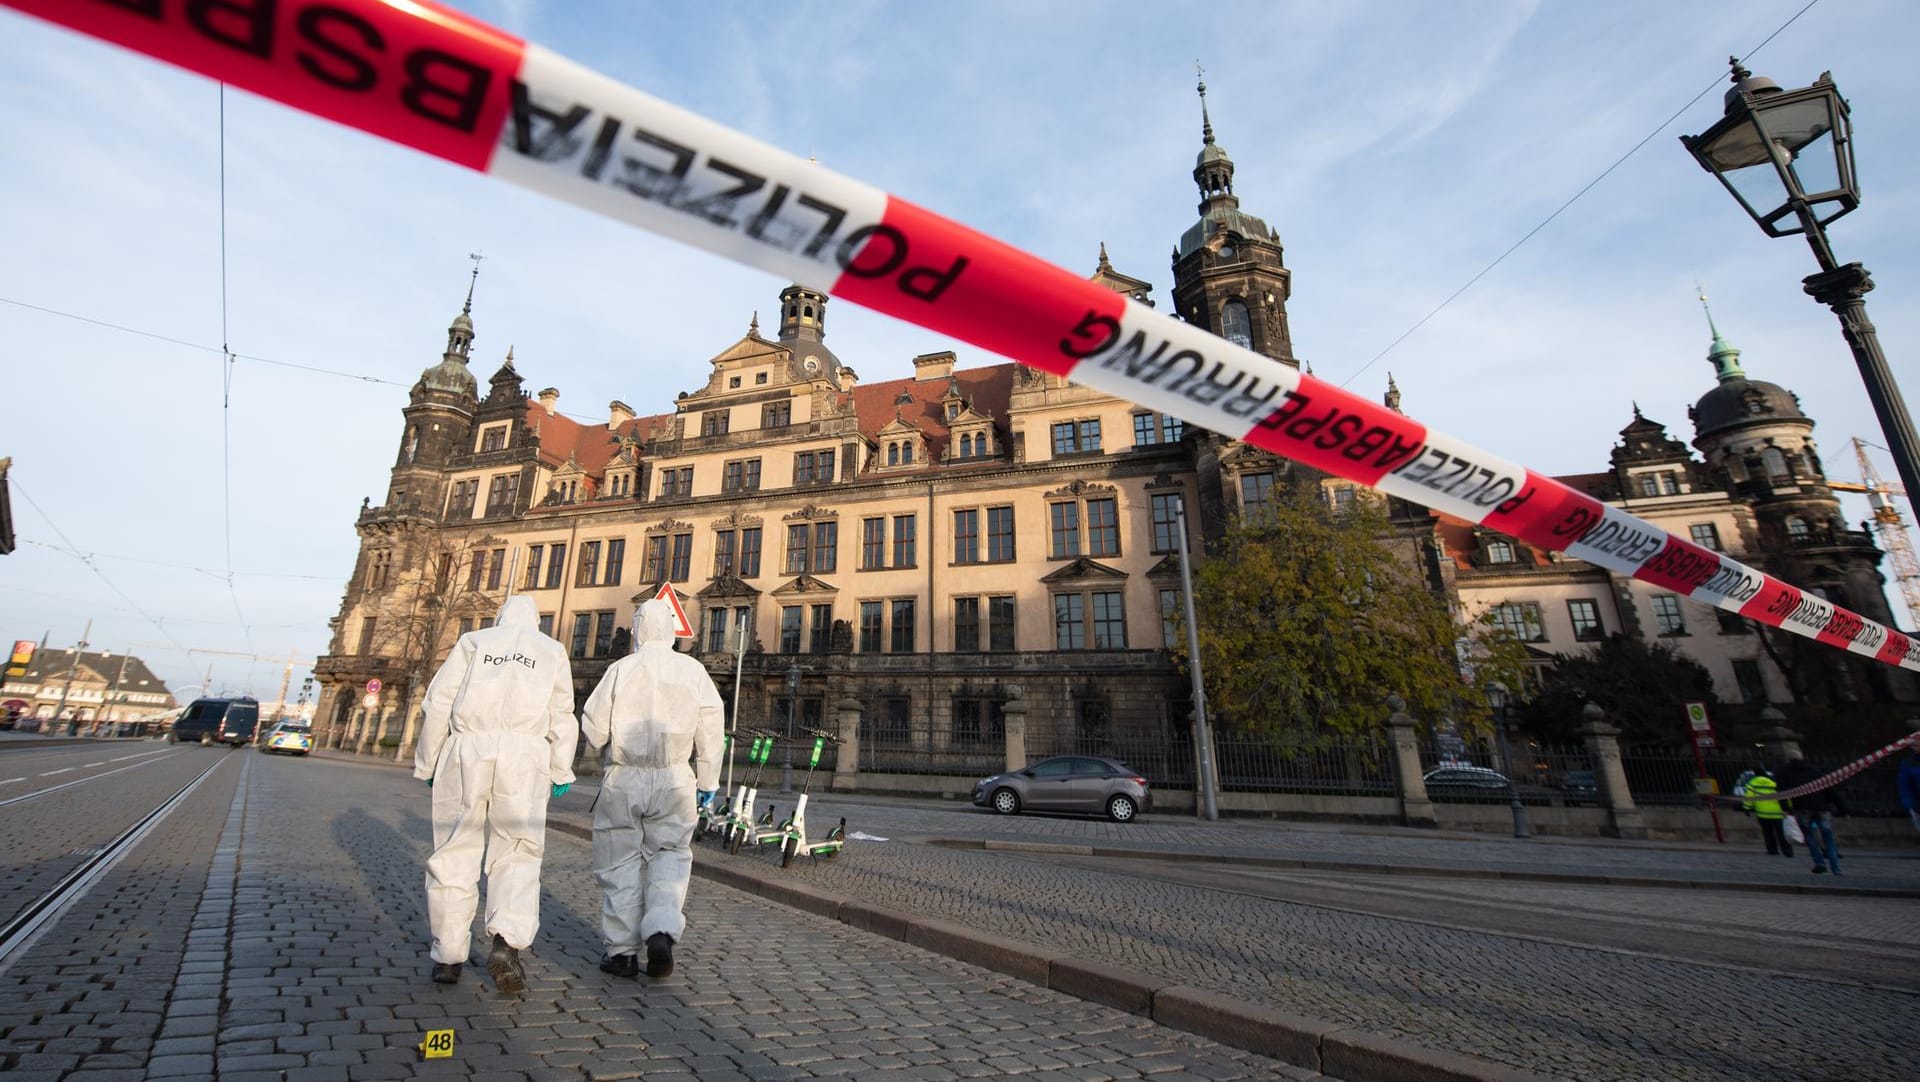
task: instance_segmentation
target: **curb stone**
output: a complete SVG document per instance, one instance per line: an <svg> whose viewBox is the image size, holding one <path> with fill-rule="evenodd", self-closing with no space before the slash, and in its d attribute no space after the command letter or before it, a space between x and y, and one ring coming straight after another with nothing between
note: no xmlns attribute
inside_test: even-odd
<svg viewBox="0 0 1920 1082"><path fill-rule="evenodd" d="M1351 1082L1552 1082L1548 1078L1475 1057L1429 1049L1410 1042L1290 1014L1257 1003L1175 983L1139 971L1074 958L942 920L934 920L778 880L744 862L724 862L696 848L694 874L753 895L839 921L853 927L1027 981L1065 994L1153 1019L1157 1023ZM550 818L549 829L591 841L591 827Z"/></svg>

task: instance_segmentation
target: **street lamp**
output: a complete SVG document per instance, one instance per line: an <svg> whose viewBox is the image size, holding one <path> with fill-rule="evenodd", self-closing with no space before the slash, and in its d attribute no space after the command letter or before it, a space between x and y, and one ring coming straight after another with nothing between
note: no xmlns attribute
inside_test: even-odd
<svg viewBox="0 0 1920 1082"><path fill-rule="evenodd" d="M786 716L786 734L781 793L790 793L793 764L792 752L795 735L795 718L798 710L799 694L802 677L802 671L796 658L791 664L786 674L788 693Z"/></svg>
<svg viewBox="0 0 1920 1082"><path fill-rule="evenodd" d="M1838 264L1825 234L1825 226L1859 205L1848 106L1826 72L1809 87L1784 91L1770 79L1754 76L1731 57L1733 87L1725 95L1725 116L1698 136L1681 136L1681 141L1705 169L1716 176L1769 237L1805 234L1822 271L1803 279L1803 290L1837 315L1907 492L1920 492L1920 442L1864 306L1863 296L1874 284L1861 263Z"/></svg>
<svg viewBox="0 0 1920 1082"><path fill-rule="evenodd" d="M1508 689L1501 682L1493 681L1486 685L1486 695L1493 714L1495 729L1504 769L1509 785L1513 823L1513 837L1523 839L1531 836L1525 807L1518 795L1506 729L1506 716L1509 699Z"/></svg>

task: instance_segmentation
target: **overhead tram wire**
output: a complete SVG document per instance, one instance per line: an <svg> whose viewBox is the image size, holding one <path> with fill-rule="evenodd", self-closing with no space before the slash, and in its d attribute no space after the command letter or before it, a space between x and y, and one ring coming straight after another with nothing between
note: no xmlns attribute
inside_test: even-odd
<svg viewBox="0 0 1920 1082"><path fill-rule="evenodd" d="M78 554L78 548L73 546L71 540L20 484L16 476L9 478L11 490L20 494L26 501L70 548L78 559L97 575L109 588L135 611L158 629L168 640L180 649L185 649L166 627L163 621L146 611L106 575L91 558Z"/></svg>
<svg viewBox="0 0 1920 1082"><path fill-rule="evenodd" d="M240 621L249 653L256 653L252 633L235 588L232 553L231 480L231 396L234 356L230 347L228 289L225 111L225 83L218 83L219 119L219 215L221 339L223 394L222 415L223 455L223 529L225 545L225 584L236 615Z"/></svg>
<svg viewBox="0 0 1920 1082"><path fill-rule="evenodd" d="M224 578L224 572L200 567L108 553L85 551L28 539L22 539L28 544L46 548L79 558L102 558L199 573L217 579ZM338 576L266 571L242 571L233 571L235 576L284 578L320 581L338 581Z"/></svg>
<svg viewBox="0 0 1920 1082"><path fill-rule="evenodd" d="M1722 72L1708 85L1530 230L1365 363L1340 382L1345 388L1461 296L1645 146L1672 125L1701 99L1723 85L1726 76ZM1820 1L1809 1L1759 43L1742 55L1749 58L1757 54Z"/></svg>

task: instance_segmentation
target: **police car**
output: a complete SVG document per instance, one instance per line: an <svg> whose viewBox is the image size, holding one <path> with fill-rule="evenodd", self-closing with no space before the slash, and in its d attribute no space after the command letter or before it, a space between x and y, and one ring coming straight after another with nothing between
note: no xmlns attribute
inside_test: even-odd
<svg viewBox="0 0 1920 1082"><path fill-rule="evenodd" d="M312 746L311 727L306 721L289 720L276 725L260 743L259 747L262 752L271 753L279 752L304 756L310 753Z"/></svg>

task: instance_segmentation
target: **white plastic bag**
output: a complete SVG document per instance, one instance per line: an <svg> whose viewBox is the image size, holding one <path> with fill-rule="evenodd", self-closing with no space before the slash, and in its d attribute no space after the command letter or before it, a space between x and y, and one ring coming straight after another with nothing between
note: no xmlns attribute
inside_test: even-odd
<svg viewBox="0 0 1920 1082"><path fill-rule="evenodd" d="M1789 814L1783 819L1782 826L1785 838L1789 841L1794 843L1805 844L1805 835L1795 816Z"/></svg>

